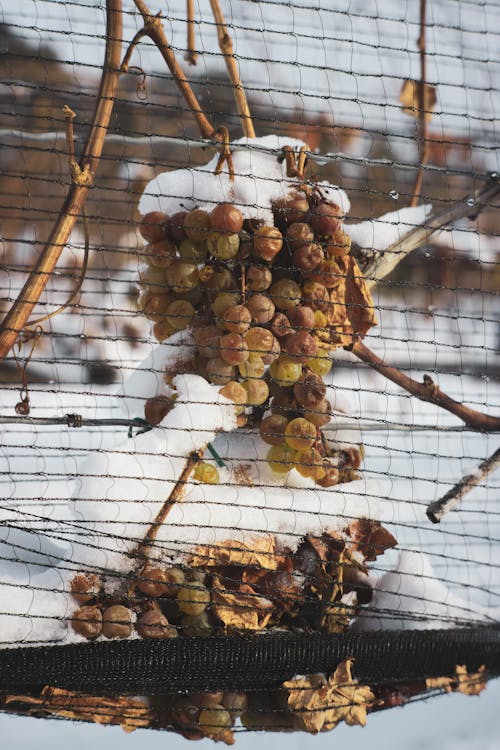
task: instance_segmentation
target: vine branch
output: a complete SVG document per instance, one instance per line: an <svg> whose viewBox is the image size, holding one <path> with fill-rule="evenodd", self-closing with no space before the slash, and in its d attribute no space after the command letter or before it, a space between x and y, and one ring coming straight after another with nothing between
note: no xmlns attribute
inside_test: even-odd
<svg viewBox="0 0 500 750"><path fill-rule="evenodd" d="M198 55L196 50L195 37L194 5L194 0L187 0L187 9L186 13L187 17L187 51L185 56L185 60L194 67L197 63L197 59Z"/></svg>
<svg viewBox="0 0 500 750"><path fill-rule="evenodd" d="M255 138L255 132L246 96L241 80L239 69L235 58L233 45L225 21L220 5L219 0L210 0L212 11L217 29L218 40L220 49L224 57L228 73L233 86L233 91L236 104L241 120L243 133L246 137Z"/></svg>
<svg viewBox="0 0 500 750"><path fill-rule="evenodd" d="M166 37L161 18L161 14L153 15L143 0L134 0L136 6L142 16L144 22L143 35L149 36L158 48L170 71L177 85L196 121L202 137L208 139L220 140L220 135L212 125L203 111L177 59L173 50Z"/></svg>
<svg viewBox="0 0 500 750"><path fill-rule="evenodd" d="M428 120L426 110L426 90L427 86L426 61L426 38L425 34L426 24L426 0L420 0L420 31L417 44L420 54L420 66L421 72L419 86L419 165L414 184L412 197L409 205L413 207L418 204L422 191L423 173L424 167L428 159L429 146L428 141Z"/></svg>
<svg viewBox="0 0 500 750"><path fill-rule="evenodd" d="M398 385L409 393L424 401L434 404L452 413L473 429L479 431L500 431L500 417L494 417L472 409L463 404L456 401L443 392L439 388L429 375L424 375L422 383L418 382L396 368L387 364L377 355L373 352L359 339L353 346L352 350L353 354L390 380Z"/></svg>
<svg viewBox="0 0 500 750"><path fill-rule="evenodd" d="M99 162L114 103L119 77L122 30L122 0L106 0L106 48L102 75L91 127L80 163L73 159L71 172L72 183L47 241L16 300L2 322L0 329L0 360L4 358L11 350L23 329L48 282L78 218L81 213L89 190L93 185L93 181ZM71 118L67 122L67 132L72 131Z"/></svg>
<svg viewBox="0 0 500 750"><path fill-rule="evenodd" d="M450 490L440 499L430 504L426 512L428 519L434 523L438 523L443 519L444 515L456 507L462 498L476 486L480 484L484 478L497 469L500 465L500 447L491 456L480 464L476 472L464 477Z"/></svg>

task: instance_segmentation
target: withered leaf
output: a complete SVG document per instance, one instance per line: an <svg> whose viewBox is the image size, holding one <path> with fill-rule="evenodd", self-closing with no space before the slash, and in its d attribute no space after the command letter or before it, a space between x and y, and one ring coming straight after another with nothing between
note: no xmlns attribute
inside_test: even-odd
<svg viewBox="0 0 500 750"><path fill-rule="evenodd" d="M213 577L212 610L225 626L243 630L261 630L267 625L274 611L274 605L270 600L258 595L252 587L246 584L242 584L234 591L228 591L217 577Z"/></svg>
<svg viewBox="0 0 500 750"><path fill-rule="evenodd" d="M128 733L140 727L150 727L155 717L154 712L142 701L125 696L114 698L95 696L77 692L69 691L50 686L45 686L38 697L21 695L9 695L4 699L4 703L20 702L27 705L26 712L40 711L70 719L86 721L101 724L110 724L119 725Z"/></svg>
<svg viewBox="0 0 500 750"><path fill-rule="evenodd" d="M466 695L477 695L486 688L486 678L485 674L486 668L483 664L476 673L468 673L465 665L457 665L455 668L455 675L450 677L426 678L426 685L428 689L443 689L447 692L460 692Z"/></svg>
<svg viewBox="0 0 500 750"><path fill-rule="evenodd" d="M359 551L367 561L374 561L378 555L383 554L385 550L393 547L397 545L397 540L378 521L362 518L354 521L344 530L352 541L353 545L352 548Z"/></svg>
<svg viewBox="0 0 500 750"><path fill-rule="evenodd" d="M408 114L417 118L420 116L420 82L410 79L406 79L403 83L400 94L399 100L403 107L403 111ZM430 84L425 84L424 91L424 103L425 117L428 122L432 119L433 111L437 101L436 88Z"/></svg>
<svg viewBox="0 0 500 750"><path fill-rule="evenodd" d="M305 730L314 733L334 728L339 722L344 721L350 725L358 724L364 726L366 722L366 712L376 699L369 686L361 686L352 678L351 669L353 659L349 658L341 662L333 674L327 680L324 675L318 674L293 679L283 683L283 687L289 691L287 700L289 708Z"/></svg>
<svg viewBox="0 0 500 750"><path fill-rule="evenodd" d="M190 558L188 564L192 567L214 567L225 565L251 566L268 570L277 570L280 560L280 556L276 554L276 538L272 535L253 538L248 543L237 540L229 540L211 545L201 545L197 546L194 553Z"/></svg>
<svg viewBox="0 0 500 750"><path fill-rule="evenodd" d="M346 279L346 284L345 301L347 321L344 325L344 335L361 336L363 337L372 326L377 325L373 300L363 275L354 257L349 255L341 259Z"/></svg>

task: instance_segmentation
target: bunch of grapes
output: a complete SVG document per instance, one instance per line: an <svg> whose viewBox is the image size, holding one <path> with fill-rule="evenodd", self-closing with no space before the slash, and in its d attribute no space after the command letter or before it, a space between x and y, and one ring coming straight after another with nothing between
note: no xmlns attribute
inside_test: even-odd
<svg viewBox="0 0 500 750"><path fill-rule="evenodd" d="M156 211L143 216L140 232L148 243L143 250L147 266L141 272L139 306L154 323L153 334L160 343L177 331L191 327L196 347L193 370L220 388L220 392L237 405L239 426L258 424L262 439L270 446L267 459L274 472L283 474L293 468L325 488L339 482L339 468L332 460L321 432L332 416L323 378L331 369L331 350L343 343L342 313L345 309L346 257L350 250L350 238L343 232L340 206L326 200L318 187L298 192L273 204L274 226L246 219L236 205L218 204L211 212L198 208L168 216Z"/></svg>

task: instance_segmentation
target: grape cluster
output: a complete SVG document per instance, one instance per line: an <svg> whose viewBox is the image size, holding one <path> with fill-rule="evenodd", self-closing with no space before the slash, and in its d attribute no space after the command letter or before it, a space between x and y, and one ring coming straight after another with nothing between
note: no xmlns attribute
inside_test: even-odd
<svg viewBox="0 0 500 750"><path fill-rule="evenodd" d="M350 250L350 240L342 229L340 206L326 200L319 188L310 188L307 194L299 191L273 204L274 226L246 219L235 204L219 204L210 212L198 208L168 216L157 211L144 215L140 229L147 243L143 252L147 264L141 273L139 306L154 323L153 333L160 343L177 331L191 327L197 353L192 369L220 388L220 393L237 404L238 425L259 424L261 438L270 446L267 459L274 472L283 474L293 468L326 488L342 479L320 430L331 420L331 408L323 378L331 368L331 350L343 343L342 313L345 309L346 257Z"/></svg>

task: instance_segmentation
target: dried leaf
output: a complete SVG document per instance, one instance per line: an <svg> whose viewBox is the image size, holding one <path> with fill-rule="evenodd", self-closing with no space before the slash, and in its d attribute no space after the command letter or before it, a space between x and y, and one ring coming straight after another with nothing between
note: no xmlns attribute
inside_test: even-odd
<svg viewBox="0 0 500 750"><path fill-rule="evenodd" d="M225 626L243 630L261 630L266 626L274 611L274 605L270 600L258 595L252 587L246 584L241 584L236 591L227 591L218 578L214 577L212 599L212 610Z"/></svg>
<svg viewBox="0 0 500 750"><path fill-rule="evenodd" d="M277 570L280 560L280 556L276 555L276 538L272 535L254 538L247 543L236 540L230 540L212 545L200 545L196 547L194 554L190 557L188 564L192 567L213 567L226 565L251 566L268 570Z"/></svg>
<svg viewBox="0 0 500 750"><path fill-rule="evenodd" d="M478 672L468 674L466 666L458 664L455 668L455 675L451 677L426 678L426 687L430 689L443 689L447 692L460 692L466 695L479 695L486 687L485 665L481 665Z"/></svg>
<svg viewBox="0 0 500 750"><path fill-rule="evenodd" d="M377 324L373 300L363 275L354 257L350 256L339 259L341 266L346 278L345 304L347 320L344 326L344 339L348 338L344 345L352 342L352 336L364 336L371 327Z"/></svg>
<svg viewBox="0 0 500 750"><path fill-rule="evenodd" d="M282 684L289 692L287 702L290 709L305 730L314 733L331 729L341 721L351 725L358 724L364 726L366 722L366 711L376 699L369 686L360 686L352 677L351 673L352 657L340 663L332 676L327 680L324 675L318 674L307 677L295 678Z"/></svg>
<svg viewBox="0 0 500 750"><path fill-rule="evenodd" d="M420 111L420 82L410 79L406 79L403 83L399 98L399 100L403 107L404 112L418 119ZM432 113L437 101L436 88L430 84L425 84L424 93L424 107L426 120L430 121L432 117Z"/></svg>
<svg viewBox="0 0 500 750"><path fill-rule="evenodd" d="M397 545L397 540L378 521L362 518L354 521L344 530L352 542L352 548L359 551L367 561L374 561L378 555L383 554L385 550L393 547Z"/></svg>

